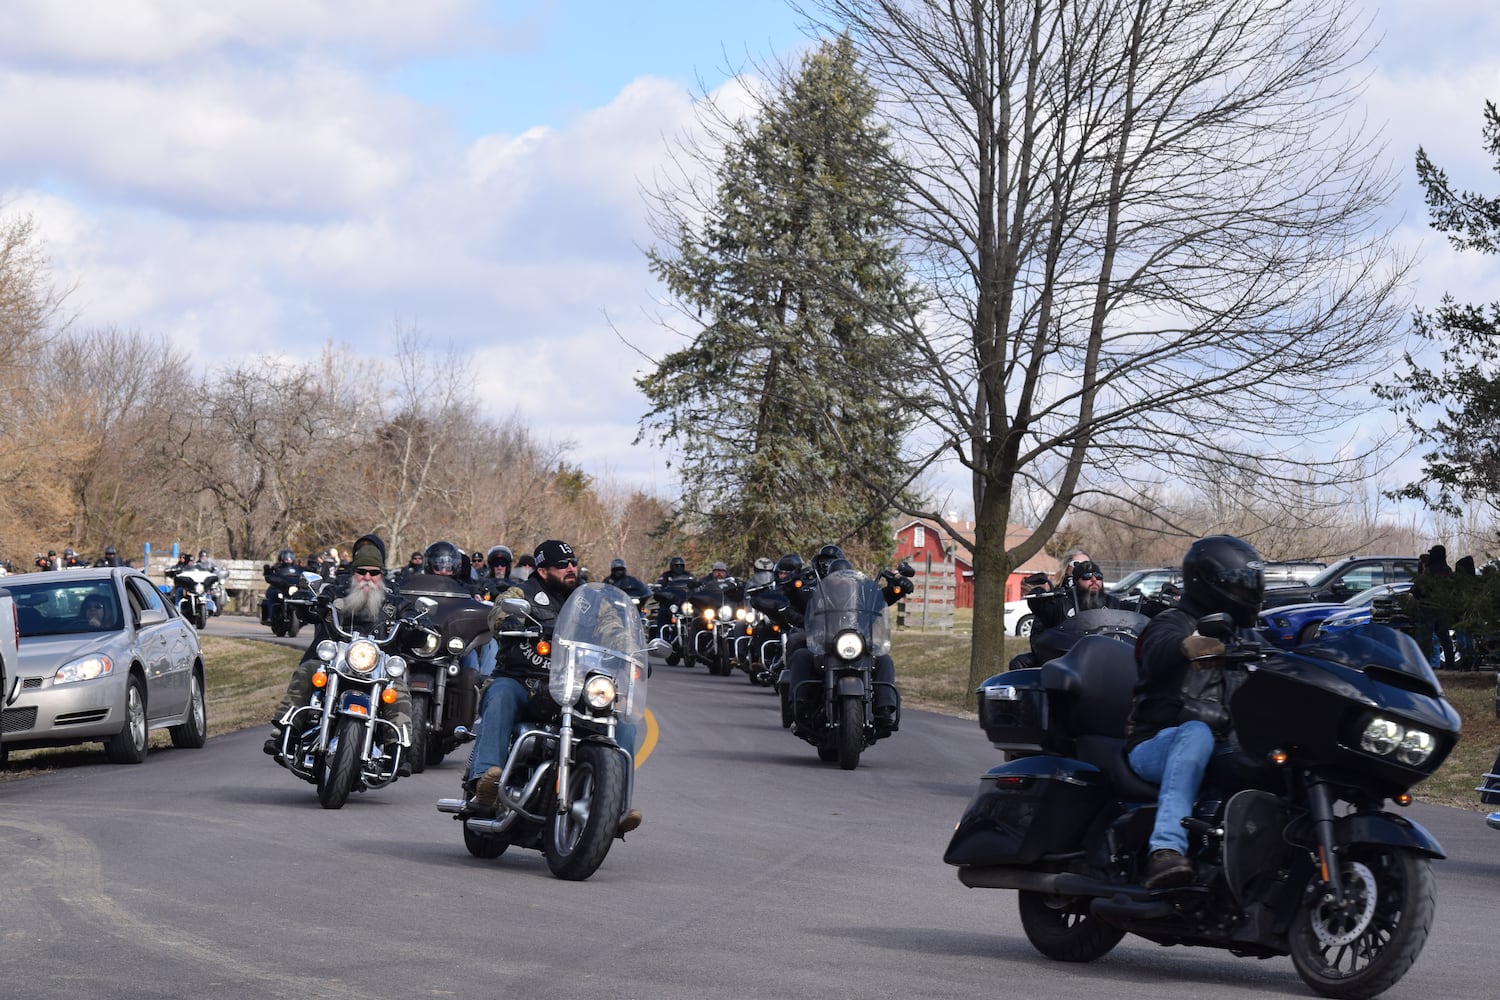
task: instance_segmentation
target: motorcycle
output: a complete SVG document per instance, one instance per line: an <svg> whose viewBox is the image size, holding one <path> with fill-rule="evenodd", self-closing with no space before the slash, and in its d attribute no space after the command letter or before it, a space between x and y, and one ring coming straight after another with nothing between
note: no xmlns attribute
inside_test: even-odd
<svg viewBox="0 0 1500 1000"><path fill-rule="evenodd" d="M400 594L412 604L400 647L407 658L412 720L410 760L414 774L441 763L445 756L473 738L469 730L476 718L480 671L463 666L464 654L484 644L490 637L488 619L492 604L475 600L466 588L450 577L431 574L409 575Z"/></svg>
<svg viewBox="0 0 1500 1000"><path fill-rule="evenodd" d="M219 580L218 576L210 571L193 566L168 569L165 574L173 581L170 591L171 598L185 619L193 623L198 630L204 630L208 616L216 616L220 613L214 597Z"/></svg>
<svg viewBox="0 0 1500 1000"><path fill-rule="evenodd" d="M633 779L633 750L616 743L616 726L626 719L638 724L645 714L649 652L668 649L659 638L648 645L634 605L622 591L601 582L581 585L566 600L551 631L530 617L530 602L516 597L501 600L507 615L528 622L525 628L499 630L497 638L532 639L537 650L549 656L547 690L551 700L533 699L515 731L501 772L498 809L492 814L464 798L439 799L437 809L461 822L466 849L476 858L494 859L513 846L541 850L554 877L577 881L588 879L606 859L622 815L628 810Z"/></svg>
<svg viewBox="0 0 1500 1000"><path fill-rule="evenodd" d="M821 761L837 762L842 770L855 770L864 749L891 734L875 726L873 698L877 682L874 676L876 658L889 654L891 635L886 600L878 583L855 569L839 569L821 578L808 603L805 619L806 642L820 675L800 683L820 685L818 709L810 719L798 719L791 729L815 748ZM798 703L798 691L783 683L783 707Z"/></svg>
<svg viewBox="0 0 1500 1000"><path fill-rule="evenodd" d="M268 567L262 573L268 588L259 605L261 623L270 627L274 635L295 638L302 627L305 610L310 607L324 581L316 574L293 566L288 568Z"/></svg>
<svg viewBox="0 0 1500 1000"><path fill-rule="evenodd" d="M682 658L685 666L692 667L698 662L703 662L712 676L729 676L735 668L735 640L743 634L746 612L741 587L735 582L706 580L680 604Z"/></svg>
<svg viewBox="0 0 1500 1000"><path fill-rule="evenodd" d="M792 627L788 615L790 603L787 597L773 585L748 590L746 596L748 606L746 634L742 641L744 645L740 660L749 676L750 683L759 686L773 687L785 666L784 659L786 638Z"/></svg>
<svg viewBox="0 0 1500 1000"><path fill-rule="evenodd" d="M1398 981L1417 959L1432 923L1435 886L1429 863L1445 856L1439 843L1417 823L1384 809L1387 800L1408 804L1409 789L1436 771L1458 740L1460 720L1412 638L1382 627L1320 640L1291 651L1263 647L1236 634L1226 615L1200 620L1199 631L1226 643L1223 661L1239 667L1229 703L1240 748L1232 775L1205 780L1191 816L1184 820L1195 877L1188 885L1148 891L1143 885L1157 789L1130 770L1123 741L1137 671L1130 645L1104 635L1083 636L1061 656L1020 677L998 674L983 685L984 700L1031 702L1038 711L1010 718L992 712L982 719L995 746L1027 754L990 770L959 822L944 857L967 887L1017 889L1020 921L1030 943L1049 959L1093 962L1131 932L1154 942L1221 948L1241 956L1290 956L1301 979L1318 994L1339 998L1372 998ZM1008 686L1023 697L996 697Z"/></svg>
<svg viewBox="0 0 1500 1000"><path fill-rule="evenodd" d="M377 715L380 704L395 701L395 681L407 671L404 658L389 651L408 622L402 618L387 620L377 632L368 634L345 628L335 607L326 610L328 631L339 638L320 641L315 652L322 662L313 676L313 696L308 704L289 709L279 721L282 744L273 759L296 776L316 785L320 804L327 809L341 809L352 792L383 787L396 781L402 755L409 752L410 736Z"/></svg>

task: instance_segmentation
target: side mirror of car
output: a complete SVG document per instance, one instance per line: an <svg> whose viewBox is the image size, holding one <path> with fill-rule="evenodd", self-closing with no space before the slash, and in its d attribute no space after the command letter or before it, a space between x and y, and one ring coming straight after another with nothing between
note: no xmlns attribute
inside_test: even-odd
<svg viewBox="0 0 1500 1000"><path fill-rule="evenodd" d="M143 628L160 624L168 621L168 615L166 611L160 608L147 607L141 609L136 617L137 627Z"/></svg>

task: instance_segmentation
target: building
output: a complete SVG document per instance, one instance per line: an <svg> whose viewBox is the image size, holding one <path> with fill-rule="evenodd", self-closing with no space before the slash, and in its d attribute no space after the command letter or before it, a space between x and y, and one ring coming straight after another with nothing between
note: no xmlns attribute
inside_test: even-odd
<svg viewBox="0 0 1500 1000"><path fill-rule="evenodd" d="M937 523L924 519L912 519L897 524L895 558L910 562L917 571L915 597L927 594L927 602L935 606L945 602L949 608L973 608L973 566L969 549L955 538L972 543L975 524L971 521L952 522L957 535L951 535ZM1006 586L1006 601L1015 600L1022 596L1021 579L1034 572L1054 573L1057 568L1057 560L1043 553L1038 553L1013 570ZM1007 531L1006 547L1016 546L1030 534L1031 529L1011 524Z"/></svg>

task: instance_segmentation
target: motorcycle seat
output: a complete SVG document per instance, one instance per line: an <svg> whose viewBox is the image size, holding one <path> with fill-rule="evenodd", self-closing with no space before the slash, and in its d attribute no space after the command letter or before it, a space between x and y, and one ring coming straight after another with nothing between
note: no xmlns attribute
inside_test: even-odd
<svg viewBox="0 0 1500 1000"><path fill-rule="evenodd" d="M1090 735L1082 735L1077 738L1076 749L1078 759L1094 765L1106 774L1111 784L1120 798L1132 802L1154 802L1159 796L1159 786L1141 777L1130 767L1125 749L1125 740L1116 738Z"/></svg>

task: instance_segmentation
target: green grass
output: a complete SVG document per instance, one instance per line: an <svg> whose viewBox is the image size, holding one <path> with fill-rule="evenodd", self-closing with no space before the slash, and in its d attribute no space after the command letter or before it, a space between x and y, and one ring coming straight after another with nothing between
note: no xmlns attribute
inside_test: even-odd
<svg viewBox="0 0 1500 1000"><path fill-rule="evenodd" d="M1439 673L1446 697L1463 719L1462 735L1456 748L1435 775L1413 791L1419 800L1487 812L1491 807L1481 805L1474 790L1494 762L1500 739L1500 723L1495 714L1496 674L1490 670L1471 673ZM976 720L976 738L983 739L971 703L968 673L970 634L966 631L921 631L906 629L893 633L892 651L905 705ZM1005 661L1029 648L1026 639L1006 638Z"/></svg>
<svg viewBox="0 0 1500 1000"><path fill-rule="evenodd" d="M258 725L267 725L301 654L299 650L259 641L200 636L206 672L206 711L210 736ZM104 763L105 758L101 743L88 743L77 746L10 752L8 766L0 774L0 780L29 775L80 764ZM156 730L151 735L150 745L153 751L172 746L167 730Z"/></svg>

